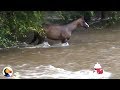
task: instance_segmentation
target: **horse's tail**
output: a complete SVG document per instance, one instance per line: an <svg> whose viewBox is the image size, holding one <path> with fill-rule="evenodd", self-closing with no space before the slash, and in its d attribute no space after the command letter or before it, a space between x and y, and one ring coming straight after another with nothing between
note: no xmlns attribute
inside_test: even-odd
<svg viewBox="0 0 120 90"><path fill-rule="evenodd" d="M33 30L31 31L27 34L26 43L35 45L43 43L45 38L38 33L37 31Z"/></svg>

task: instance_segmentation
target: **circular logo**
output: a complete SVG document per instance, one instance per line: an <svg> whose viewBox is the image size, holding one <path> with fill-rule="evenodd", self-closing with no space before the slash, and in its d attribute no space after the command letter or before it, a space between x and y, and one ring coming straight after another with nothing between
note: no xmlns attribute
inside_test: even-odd
<svg viewBox="0 0 120 90"><path fill-rule="evenodd" d="M8 67L4 67L6 68L3 68L3 75L6 77L11 77L13 75L13 71L12 68Z"/></svg>

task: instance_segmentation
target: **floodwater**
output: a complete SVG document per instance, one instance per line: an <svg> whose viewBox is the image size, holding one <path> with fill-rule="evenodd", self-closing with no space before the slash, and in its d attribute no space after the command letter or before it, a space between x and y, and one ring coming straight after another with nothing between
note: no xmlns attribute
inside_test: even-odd
<svg viewBox="0 0 120 90"><path fill-rule="evenodd" d="M6 78L2 73L2 69L6 66L10 66L13 70L14 72L18 72L19 74L19 78L24 79L52 79L61 79L59 78L66 79L80 79L85 76L85 72L83 76L82 74L83 70L93 70L94 65L98 62L102 67L105 71L111 73L110 79L120 79L120 32L119 28L109 28L105 30L82 30L75 32L73 32L72 36L69 42L70 45L65 47L59 46L61 47L56 47L55 48L53 43L53 47L47 48L15 48L0 50L0 78L6 79L4 78Z"/></svg>

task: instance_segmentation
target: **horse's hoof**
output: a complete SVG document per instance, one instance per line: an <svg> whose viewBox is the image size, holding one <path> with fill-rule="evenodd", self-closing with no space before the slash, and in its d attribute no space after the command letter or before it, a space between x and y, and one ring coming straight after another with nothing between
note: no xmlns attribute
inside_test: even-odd
<svg viewBox="0 0 120 90"><path fill-rule="evenodd" d="M67 42L65 43L63 43L62 46L69 46L69 43Z"/></svg>
<svg viewBox="0 0 120 90"><path fill-rule="evenodd" d="M44 44L43 47L50 47L49 43L47 42L42 43Z"/></svg>

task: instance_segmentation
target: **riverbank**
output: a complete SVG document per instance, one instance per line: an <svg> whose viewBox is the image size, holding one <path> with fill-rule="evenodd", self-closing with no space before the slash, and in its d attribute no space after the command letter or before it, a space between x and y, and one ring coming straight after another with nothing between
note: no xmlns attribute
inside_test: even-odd
<svg viewBox="0 0 120 90"><path fill-rule="evenodd" d="M107 32L111 32L120 31L120 22L118 21L119 22L112 24L114 23L109 22L112 20L97 20L99 21L94 22L96 21L88 22L88 23L90 26L90 28L86 29L80 28L74 31L74 33L77 32L81 33L85 33L100 32L104 32L102 33ZM24 37L24 40L22 38L21 40L23 40L23 41L16 42L16 45L9 47L3 47L5 48L1 47L0 46L0 50L4 49L13 48L20 48L30 46L30 47L36 45L37 45L37 43L38 41L35 42L35 44L27 44L27 41L32 41L33 37L34 39L34 35L32 32L30 37L29 35L30 39L29 37L26 41ZM50 40L48 41L52 44L58 41L54 41Z"/></svg>

